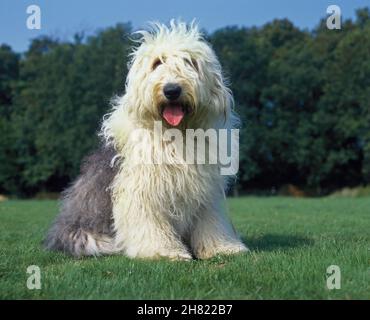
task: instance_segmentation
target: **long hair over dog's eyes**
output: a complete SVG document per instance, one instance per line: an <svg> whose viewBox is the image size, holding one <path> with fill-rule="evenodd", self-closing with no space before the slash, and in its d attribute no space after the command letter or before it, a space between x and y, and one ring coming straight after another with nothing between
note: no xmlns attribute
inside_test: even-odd
<svg viewBox="0 0 370 320"><path fill-rule="evenodd" d="M162 64L162 61L158 58L156 59L155 59L152 65L152 70L154 71L158 66Z"/></svg>
<svg viewBox="0 0 370 320"><path fill-rule="evenodd" d="M198 71L198 64L196 60L192 58L191 60L190 60L186 58L184 59L186 63L192 67L197 71Z"/></svg>

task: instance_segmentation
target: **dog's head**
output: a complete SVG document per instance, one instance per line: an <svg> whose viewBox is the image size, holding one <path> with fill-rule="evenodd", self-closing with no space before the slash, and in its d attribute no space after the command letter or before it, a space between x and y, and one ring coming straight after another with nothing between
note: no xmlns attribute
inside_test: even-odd
<svg viewBox="0 0 370 320"><path fill-rule="evenodd" d="M224 83L220 64L213 50L203 38L195 24L188 25L184 23L171 21L170 26L157 23L153 24L151 31L141 31L137 32L140 36L140 45L133 50L126 83L125 106L130 114L134 116L136 120L151 126L154 121L162 120L164 125L168 127L191 128L198 128L210 126L217 121L228 117L232 102L232 97L231 93Z"/></svg>

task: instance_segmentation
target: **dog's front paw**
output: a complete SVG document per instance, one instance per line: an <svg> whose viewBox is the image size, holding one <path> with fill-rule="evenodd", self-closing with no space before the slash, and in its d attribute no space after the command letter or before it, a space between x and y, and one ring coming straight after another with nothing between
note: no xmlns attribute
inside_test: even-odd
<svg viewBox="0 0 370 320"><path fill-rule="evenodd" d="M165 257L170 259L171 260L177 260L184 261L188 261L193 259L191 255L187 252L180 252L176 253L172 253L168 255L162 255L162 257Z"/></svg>
<svg viewBox="0 0 370 320"><path fill-rule="evenodd" d="M172 249L174 250L166 249L154 249L144 252L139 252L135 254L127 254L131 257L139 258L156 260L157 259L166 258L172 261L188 261L193 259L193 258L190 253L184 250L180 250Z"/></svg>
<svg viewBox="0 0 370 320"><path fill-rule="evenodd" d="M167 251L169 252L162 252L152 253L154 254L145 258L153 259L157 259L166 258L172 261L188 261L192 260L192 256L189 253L185 252L173 252Z"/></svg>
<svg viewBox="0 0 370 320"><path fill-rule="evenodd" d="M202 250L198 250L195 254L198 259L208 259L213 257L217 255L228 255L246 253L250 251L242 242L237 242L239 243L223 243L213 246L207 247L203 247Z"/></svg>

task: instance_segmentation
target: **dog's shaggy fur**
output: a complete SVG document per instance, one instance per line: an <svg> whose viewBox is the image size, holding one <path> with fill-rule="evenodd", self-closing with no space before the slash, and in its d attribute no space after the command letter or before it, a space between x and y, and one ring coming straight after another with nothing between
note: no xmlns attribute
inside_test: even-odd
<svg viewBox="0 0 370 320"><path fill-rule="evenodd" d="M113 111L104 118L101 134L105 142L99 151L87 158L82 167L81 174L63 196L61 211L47 237L46 244L47 248L62 250L76 256L121 253L131 257L149 258L166 257L173 259L209 258L217 254L231 254L247 250L224 213L223 203L227 179L220 174L218 164L187 164L179 150L167 141L155 139L153 132L153 121L162 121L164 130L172 127L164 118L163 113L170 103L163 92L167 83L175 83L183 89L176 103L180 105L185 115L176 128L183 131L187 129L214 129L229 128L232 121L232 96L224 81L219 61L194 24L176 23L172 21L169 27L155 23L150 31L140 31L140 45L133 51L124 95L116 100ZM161 159L161 164L148 164L144 161L149 157L155 161Z"/></svg>

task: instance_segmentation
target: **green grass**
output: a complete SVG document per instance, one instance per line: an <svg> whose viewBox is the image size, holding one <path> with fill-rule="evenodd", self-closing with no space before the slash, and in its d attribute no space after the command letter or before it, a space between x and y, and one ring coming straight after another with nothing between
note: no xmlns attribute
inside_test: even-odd
<svg viewBox="0 0 370 320"><path fill-rule="evenodd" d="M57 203L53 201L10 201L0 202L0 299L216 299L370 299L369 276L369 262L370 198L347 198L297 199L276 197L266 198L247 197L229 200L230 214L237 229L252 252L246 255L216 257L207 261L177 262L132 260L122 256L114 256L76 260L63 254L44 251L40 244L49 224L57 212ZM29 290L26 286L27 276L26 270L29 265L38 265L41 269L42 290ZM341 290L328 290L326 286L326 268L334 264L341 268Z"/></svg>

